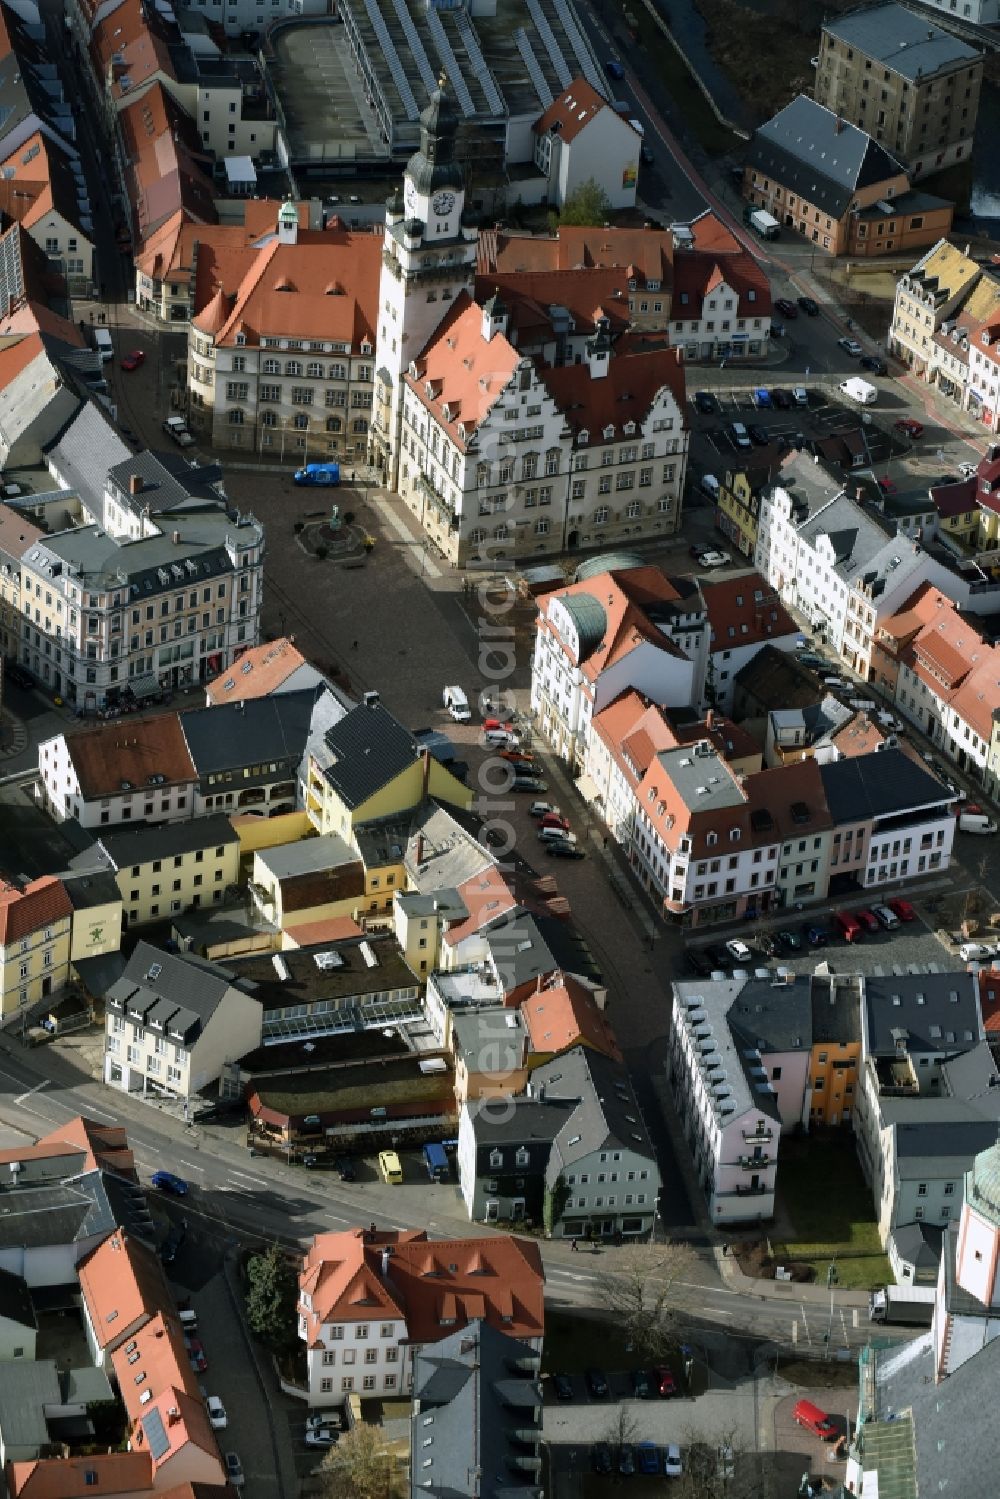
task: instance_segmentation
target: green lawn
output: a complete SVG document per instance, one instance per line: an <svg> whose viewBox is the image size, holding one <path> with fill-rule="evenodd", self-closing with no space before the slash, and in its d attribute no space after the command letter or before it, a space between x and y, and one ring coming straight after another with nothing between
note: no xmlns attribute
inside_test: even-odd
<svg viewBox="0 0 1000 1499"><path fill-rule="evenodd" d="M871 1288L892 1281L893 1277L879 1240L871 1191L864 1180L851 1137L841 1138L812 1137L783 1142L778 1177L778 1207L781 1217L795 1226L793 1236L785 1241L772 1239L773 1251L779 1264L785 1259L813 1264L818 1282L824 1284L831 1259L836 1261L837 1285L852 1288Z"/></svg>

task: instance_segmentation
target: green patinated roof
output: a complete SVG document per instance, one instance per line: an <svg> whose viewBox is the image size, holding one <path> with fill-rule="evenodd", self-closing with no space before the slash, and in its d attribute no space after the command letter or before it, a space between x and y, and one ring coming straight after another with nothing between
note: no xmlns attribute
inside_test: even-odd
<svg viewBox="0 0 1000 1499"><path fill-rule="evenodd" d="M600 643L604 639L607 627L607 617L604 609L598 600L588 594L571 594L563 597L562 601L576 628L579 642L579 658L582 663Z"/></svg>
<svg viewBox="0 0 1000 1499"><path fill-rule="evenodd" d="M604 573L628 570L643 566L645 561L637 554L625 551L603 554L589 559L579 565L575 571L574 582L581 582Z"/></svg>
<svg viewBox="0 0 1000 1499"><path fill-rule="evenodd" d="M980 1215L1000 1228L1000 1143L985 1150L976 1156L966 1178L966 1201Z"/></svg>

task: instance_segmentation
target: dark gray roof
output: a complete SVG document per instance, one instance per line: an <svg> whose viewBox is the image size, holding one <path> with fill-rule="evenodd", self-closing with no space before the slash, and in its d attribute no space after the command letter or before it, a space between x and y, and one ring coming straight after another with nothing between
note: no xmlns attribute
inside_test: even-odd
<svg viewBox="0 0 1000 1499"><path fill-rule="evenodd" d="M196 1040L233 984L232 978L226 971L203 959L187 954L168 953L144 941L139 941L122 975L105 994L107 1009L125 1015L134 1015L146 1023L161 1027L165 1035L180 1036L188 1045Z"/></svg>
<svg viewBox="0 0 1000 1499"><path fill-rule="evenodd" d="M280 956L288 978L281 977L273 961L273 954L252 954L227 960L226 969L247 993L261 1001L265 1011L315 1003L320 1000L335 1000L399 989L409 990L417 986L417 979L406 963L394 936L369 934L367 944L376 957L375 965L368 965L361 950L362 938L285 951ZM254 1059L245 1057L244 1066L251 1067Z"/></svg>
<svg viewBox="0 0 1000 1499"><path fill-rule="evenodd" d="M75 874L67 874L62 877L74 910L83 910L120 901L120 892L113 875L109 872L83 872Z"/></svg>
<svg viewBox="0 0 1000 1499"><path fill-rule="evenodd" d="M74 970L91 996L103 996L116 980L120 978L125 966L125 955L120 951L98 955L90 958L76 959L73 964Z"/></svg>
<svg viewBox="0 0 1000 1499"><path fill-rule="evenodd" d="M99 841L116 869L143 864L152 860L167 858L210 847L238 843L239 839L228 817L218 814L185 822L153 825L141 823L134 826L103 830L99 834ZM72 868L86 867L74 859Z"/></svg>
<svg viewBox="0 0 1000 1499"><path fill-rule="evenodd" d="M949 1096L970 1101L984 1116L1000 1120L1000 1072L988 1043L984 1040L961 1055L946 1062L941 1069L944 1086Z"/></svg>
<svg viewBox="0 0 1000 1499"><path fill-rule="evenodd" d="M867 134L802 93L756 132L748 150L748 164L837 220L848 210L857 190L899 176L904 167Z"/></svg>
<svg viewBox="0 0 1000 1499"><path fill-rule="evenodd" d="M918 1491L921 1496L960 1492L964 1496L984 1496L995 1492L1000 1459L1000 1427L990 1414L988 1400L1000 1381L1000 1340L994 1339L958 1367L941 1383L935 1383L932 1339L926 1334L918 1353L910 1343L897 1350L878 1350L876 1384L881 1418L887 1419L892 1412L911 1409L916 1439ZM954 1234L949 1232L945 1246L954 1246Z"/></svg>
<svg viewBox="0 0 1000 1499"><path fill-rule="evenodd" d="M735 675L734 681L741 690L766 712L776 709L803 708L822 702L825 692L816 675L793 655L771 644L764 644Z"/></svg>
<svg viewBox="0 0 1000 1499"><path fill-rule="evenodd" d="M496 1107L496 1100L482 1099L471 1101L468 1106L476 1143L489 1145L508 1143L512 1144L551 1143L564 1123L568 1111L575 1106L571 1101L525 1097L511 1097L502 1099L503 1107Z"/></svg>
<svg viewBox="0 0 1000 1499"><path fill-rule="evenodd" d="M176 463L166 461L166 456L143 450L109 466L108 479L116 492L115 499L137 515L148 507L151 514L210 508L219 509L220 498L212 483L212 476L218 477L217 467L213 465L205 472L181 459ZM131 479L136 476L142 483L137 494L131 493Z"/></svg>
<svg viewBox="0 0 1000 1499"><path fill-rule="evenodd" d="M817 974L812 977L812 1039L814 1045L821 1043L847 1043L860 1041L861 1036L861 1001L862 981L855 975Z"/></svg>
<svg viewBox="0 0 1000 1499"><path fill-rule="evenodd" d="M917 1272L933 1270L939 1263L942 1249L943 1231L941 1227L923 1222L915 1222L895 1227L890 1237L901 1260L914 1265Z"/></svg>
<svg viewBox="0 0 1000 1499"><path fill-rule="evenodd" d="M899 4L885 4L861 10L824 22L823 30L881 64L887 69L910 81L924 80L940 71L969 66L979 61L981 54L955 36L931 23L926 13L916 14Z"/></svg>
<svg viewBox="0 0 1000 1499"><path fill-rule="evenodd" d="M414 1354L413 1372L412 1451L421 1457L413 1462L410 1492L413 1499L525 1499L538 1492L541 1480L538 1446L541 1437L542 1401L538 1354L527 1344L511 1338L480 1319Z"/></svg>
<svg viewBox="0 0 1000 1499"><path fill-rule="evenodd" d="M418 753L418 746L412 735L377 701L356 706L327 731L324 741L327 752L322 767L324 777L349 809L363 804L412 764Z"/></svg>
<svg viewBox="0 0 1000 1499"><path fill-rule="evenodd" d="M37 1321L27 1283L22 1276L14 1274L7 1270L0 1268L0 1317L31 1329L37 1329Z"/></svg>
<svg viewBox="0 0 1000 1499"><path fill-rule="evenodd" d="M3 1413L3 1442L8 1453L19 1449L42 1448L50 1439L44 1411L45 1406L58 1406L62 1403L56 1361L51 1359L35 1361L22 1358L12 1362L0 1362L0 1409Z"/></svg>
<svg viewBox="0 0 1000 1499"><path fill-rule="evenodd" d="M145 1198L140 1187L113 1173L96 1170L61 1181L35 1186L27 1185L14 1188L4 1185L0 1190L0 1248L40 1248L77 1243L109 1232L117 1225L123 1225L142 1239L151 1237L151 1222Z"/></svg>
<svg viewBox="0 0 1000 1499"><path fill-rule="evenodd" d="M951 795L933 775L898 748L889 748L877 754L858 756L819 765L827 803L834 825L852 823L925 807L946 808Z"/></svg>
<svg viewBox="0 0 1000 1499"><path fill-rule="evenodd" d="M865 1003L869 1055L893 1056L897 1047L893 1031L906 1031L909 1052L946 1053L954 1054L971 1050L980 1039L980 1023L975 976L964 972L870 976L865 977ZM880 755L866 757L878 760L884 758Z"/></svg>
<svg viewBox="0 0 1000 1499"><path fill-rule="evenodd" d="M257 764L298 762L304 753L315 699L321 691L318 687L181 712L179 721L191 758L200 777Z"/></svg>
<svg viewBox="0 0 1000 1499"><path fill-rule="evenodd" d="M739 1044L754 1048L762 1054L803 1050L812 1046L812 1012L811 979L809 975L795 975L785 983L777 984L770 979L764 980L752 978L745 983L728 1011L729 1024Z"/></svg>
<svg viewBox="0 0 1000 1499"><path fill-rule="evenodd" d="M500 983L508 993L539 977L559 970L600 980L600 971L581 934L569 924L555 918L532 915L520 908L516 908L491 926L483 935Z"/></svg>
<svg viewBox="0 0 1000 1499"><path fill-rule="evenodd" d="M958 1174L963 1174L978 1153L997 1143L998 1132L996 1122L988 1119L976 1118L940 1120L937 1116L932 1104L922 1122L896 1123L895 1130L897 1168L900 1179L907 1180L919 1179L927 1173L940 1177L951 1169L950 1162Z"/></svg>
<svg viewBox="0 0 1000 1499"><path fill-rule="evenodd" d="M100 524L104 522L104 494L108 468L132 456L129 448L119 436L105 414L95 402L86 401L46 450L46 456L64 484L78 493L89 511Z"/></svg>
<svg viewBox="0 0 1000 1499"><path fill-rule="evenodd" d="M580 1045L558 1055L532 1072L532 1083L535 1091L544 1086L546 1099L569 1101L576 1104L556 1136L549 1176L553 1177L562 1169L600 1149L620 1147L647 1157L655 1163L655 1154L626 1067L589 1047Z"/></svg>
<svg viewBox="0 0 1000 1499"><path fill-rule="evenodd" d="M874 567L876 559L885 552L890 541L895 542L894 525L888 525L873 516L848 494L839 494L814 512L797 528L799 536L814 548L821 535L828 538L835 555L834 570L845 583L851 583L859 576L865 576L870 566ZM900 538L895 547L900 559L904 551L915 552L913 543ZM883 557L883 567L891 560L891 553Z"/></svg>

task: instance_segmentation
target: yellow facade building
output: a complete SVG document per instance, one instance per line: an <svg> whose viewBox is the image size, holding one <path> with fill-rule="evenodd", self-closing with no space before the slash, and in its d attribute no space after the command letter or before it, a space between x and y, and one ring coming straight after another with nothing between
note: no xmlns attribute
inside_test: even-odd
<svg viewBox="0 0 1000 1499"><path fill-rule="evenodd" d="M21 886L6 882L0 885L0 1015L5 1017L54 993L65 984L68 974L73 907L64 883L55 877L46 876Z"/></svg>
<svg viewBox="0 0 1000 1499"><path fill-rule="evenodd" d="M102 831L96 846L97 856L90 850L73 861L75 870L84 871L88 861L113 873L122 897L125 925L132 927L166 920L184 911L222 904L227 888L238 885L240 840L228 817L220 814L187 822L152 826L121 827Z"/></svg>

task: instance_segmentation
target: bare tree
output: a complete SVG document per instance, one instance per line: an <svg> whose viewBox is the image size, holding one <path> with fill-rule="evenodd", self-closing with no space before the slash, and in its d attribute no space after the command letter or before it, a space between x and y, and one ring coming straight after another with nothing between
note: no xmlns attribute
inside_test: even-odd
<svg viewBox="0 0 1000 1499"><path fill-rule="evenodd" d="M620 1401L612 1414L603 1438L612 1448L617 1456L623 1445L634 1443L638 1429L637 1423L626 1404Z"/></svg>
<svg viewBox="0 0 1000 1499"><path fill-rule="evenodd" d="M361 1422L351 1427L325 1455L320 1470L324 1499L404 1499L408 1486L404 1470L387 1446L382 1432L376 1427Z"/></svg>
<svg viewBox="0 0 1000 1499"><path fill-rule="evenodd" d="M681 1444L683 1471L679 1480L671 1486L671 1494L677 1499L755 1499L758 1494L772 1491L761 1486L761 1463L759 1453L740 1451L738 1428L721 1426L714 1439L706 1439L703 1433L689 1432L688 1440Z"/></svg>
<svg viewBox="0 0 1000 1499"><path fill-rule="evenodd" d="M634 1348L649 1362L662 1361L676 1348L677 1309L671 1296L674 1285L694 1268L696 1256L688 1244L678 1243L636 1246L624 1270L601 1277L599 1293L604 1304L613 1313Z"/></svg>

